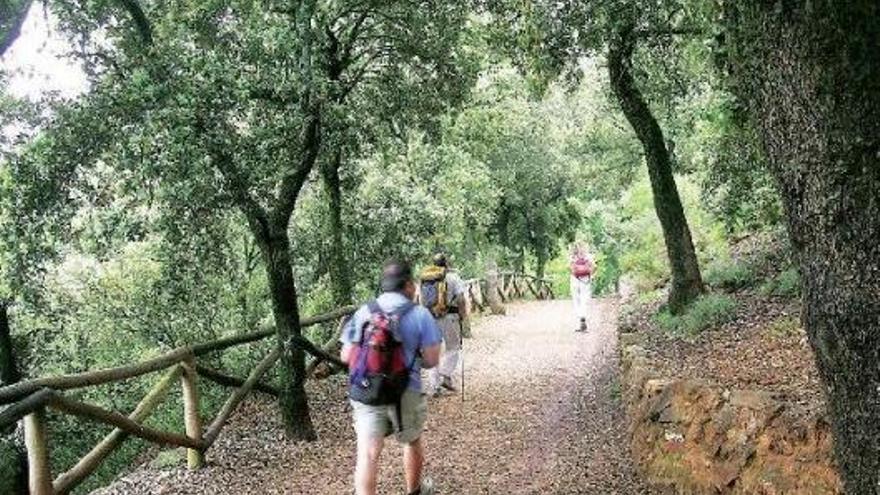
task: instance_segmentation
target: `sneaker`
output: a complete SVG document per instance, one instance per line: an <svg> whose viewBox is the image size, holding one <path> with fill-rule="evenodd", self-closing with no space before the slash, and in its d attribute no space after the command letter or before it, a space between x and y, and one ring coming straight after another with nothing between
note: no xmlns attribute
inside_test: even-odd
<svg viewBox="0 0 880 495"><path fill-rule="evenodd" d="M420 488L419 495L435 495L434 483L430 477L423 477Z"/></svg>
<svg viewBox="0 0 880 495"><path fill-rule="evenodd" d="M445 376L442 379L441 383L441 387L446 389L452 392L456 392L457 390L452 381L451 377Z"/></svg>
<svg viewBox="0 0 880 495"><path fill-rule="evenodd" d="M436 398L441 396L442 392L442 388L438 386L439 387L434 388L432 393L431 394L432 397Z"/></svg>
<svg viewBox="0 0 880 495"><path fill-rule="evenodd" d="M409 493L408 495L434 495L435 493L433 481L428 477L423 477L419 489Z"/></svg>

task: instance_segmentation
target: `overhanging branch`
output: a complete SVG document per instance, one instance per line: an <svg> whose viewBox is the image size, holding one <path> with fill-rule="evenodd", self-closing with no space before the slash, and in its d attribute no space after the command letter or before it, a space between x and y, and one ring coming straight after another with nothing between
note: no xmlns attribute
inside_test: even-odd
<svg viewBox="0 0 880 495"><path fill-rule="evenodd" d="M139 0L118 0L121 4L130 15L144 44L148 46L153 44L152 29L151 25L138 1Z"/></svg>
<svg viewBox="0 0 880 495"><path fill-rule="evenodd" d="M0 13L10 16L6 19L0 20L0 30L4 30L0 35L0 57L8 50L20 35L22 26L26 18L33 0L21 0L17 9L11 6L11 2L7 1L7 7L1 10Z"/></svg>

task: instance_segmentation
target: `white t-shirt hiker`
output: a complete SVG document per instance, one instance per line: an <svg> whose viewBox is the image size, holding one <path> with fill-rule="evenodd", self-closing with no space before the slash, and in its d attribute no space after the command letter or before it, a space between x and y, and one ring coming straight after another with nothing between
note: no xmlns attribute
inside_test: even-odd
<svg viewBox="0 0 880 495"><path fill-rule="evenodd" d="M594 264L592 258L587 254L585 250L578 249L572 254L570 259L571 281L571 295L573 300L575 315L578 319L578 326L576 331L582 332L587 330L587 306L591 298L591 281L594 270Z"/></svg>

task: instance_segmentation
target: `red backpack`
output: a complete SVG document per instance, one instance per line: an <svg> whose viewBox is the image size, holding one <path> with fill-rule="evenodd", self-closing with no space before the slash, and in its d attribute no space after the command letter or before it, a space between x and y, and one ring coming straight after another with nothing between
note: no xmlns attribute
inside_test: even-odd
<svg viewBox="0 0 880 495"><path fill-rule="evenodd" d="M349 395L351 399L368 405L387 405L398 404L409 383L412 364L407 365L404 345L399 331L400 319L416 305L410 303L393 313L384 313L375 300L367 304L371 315L369 321L363 325L360 343L353 348L349 358Z"/></svg>
<svg viewBox="0 0 880 495"><path fill-rule="evenodd" d="M576 278L580 278L591 277L593 270L593 263L587 258L582 256L578 256L574 261L571 266L571 272Z"/></svg>

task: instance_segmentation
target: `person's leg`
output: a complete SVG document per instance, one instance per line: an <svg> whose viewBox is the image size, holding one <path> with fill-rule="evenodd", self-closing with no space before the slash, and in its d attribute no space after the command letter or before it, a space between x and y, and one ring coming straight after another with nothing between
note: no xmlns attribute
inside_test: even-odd
<svg viewBox="0 0 880 495"><path fill-rule="evenodd" d="M445 340L444 340L442 352L441 351L440 361L437 365L430 369L428 373L429 377L428 383L429 387L429 393L438 393L442 382L441 366L446 353L445 344Z"/></svg>
<svg viewBox="0 0 880 495"><path fill-rule="evenodd" d="M409 443L404 446L404 460L407 494L415 492L421 488L422 477L422 473L424 462L424 452L421 437Z"/></svg>
<svg viewBox="0 0 880 495"><path fill-rule="evenodd" d="M355 471L355 489L357 495L376 495L378 460L382 450L385 436L391 433L393 424L389 416L387 407L370 406L355 401L351 401L354 423L357 439L357 457Z"/></svg>
<svg viewBox="0 0 880 495"><path fill-rule="evenodd" d="M585 294L584 289L584 283L575 277L572 277L572 289L575 313L575 316L578 322L578 329L583 331L585 322L585 302L584 298Z"/></svg>
<svg viewBox="0 0 880 495"><path fill-rule="evenodd" d="M378 462L384 443L384 437L373 437L363 436L358 439L358 450L356 467L355 472L356 495L377 495L377 484Z"/></svg>
<svg viewBox="0 0 880 495"><path fill-rule="evenodd" d="M427 405L423 396L409 389L401 399L401 416L402 424L398 428L397 439L404 447L403 455L407 493L418 492L422 486L422 474L425 458L424 448L422 442L422 433L427 414Z"/></svg>
<svg viewBox="0 0 880 495"><path fill-rule="evenodd" d="M458 315L447 315L444 319L442 327L446 346L440 363L438 367L442 385L444 381L451 386L451 379L454 374L459 362L461 345L460 321Z"/></svg>

